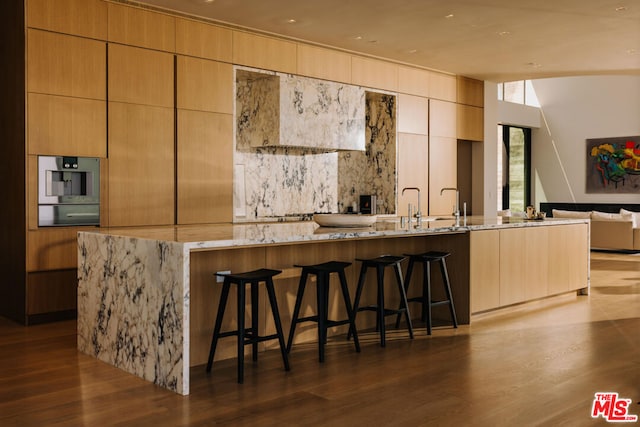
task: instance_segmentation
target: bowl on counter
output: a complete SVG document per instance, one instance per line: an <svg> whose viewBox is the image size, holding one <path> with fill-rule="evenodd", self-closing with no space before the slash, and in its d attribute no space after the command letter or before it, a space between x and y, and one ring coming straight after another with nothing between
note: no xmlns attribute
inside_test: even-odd
<svg viewBox="0 0 640 427"><path fill-rule="evenodd" d="M313 220L322 227L354 228L370 227L377 221L377 215L359 214L339 214L328 213L324 214L313 214Z"/></svg>

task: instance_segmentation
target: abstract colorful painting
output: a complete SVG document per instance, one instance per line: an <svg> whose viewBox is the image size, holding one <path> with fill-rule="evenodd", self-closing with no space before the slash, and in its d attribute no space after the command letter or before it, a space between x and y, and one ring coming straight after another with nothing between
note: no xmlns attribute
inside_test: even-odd
<svg viewBox="0 0 640 427"><path fill-rule="evenodd" d="M632 136L630 137L618 137L587 139L587 174L586 193L640 193L640 136Z"/></svg>

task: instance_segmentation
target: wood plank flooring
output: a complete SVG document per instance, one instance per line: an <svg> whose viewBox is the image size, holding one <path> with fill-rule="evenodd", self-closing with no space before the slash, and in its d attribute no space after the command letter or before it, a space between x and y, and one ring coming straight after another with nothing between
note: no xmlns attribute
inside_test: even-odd
<svg viewBox="0 0 640 427"><path fill-rule="evenodd" d="M317 347L311 344L294 347L291 356L292 371L284 372L278 350L261 354L256 365L246 362L244 386L236 383L235 359L215 363L211 377L206 375L203 366L191 370L191 395L185 397L166 391L76 351L75 321L24 327L0 318L0 426L203 426L207 425L252 426L461 426L607 425L603 418L591 419L590 412L595 391L614 391L634 401L629 412L640 416L640 255L593 253L591 262L591 296L564 295L473 317L472 324L454 329L442 326L429 338L419 322L415 340L409 340L405 330L390 332L386 349L380 348L375 334L362 334L362 352L358 354L340 337L329 341L325 364L317 363Z"/></svg>

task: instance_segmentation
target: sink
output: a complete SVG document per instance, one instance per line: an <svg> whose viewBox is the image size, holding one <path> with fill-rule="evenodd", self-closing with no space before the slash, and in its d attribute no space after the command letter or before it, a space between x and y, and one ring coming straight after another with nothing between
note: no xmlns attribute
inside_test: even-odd
<svg viewBox="0 0 640 427"><path fill-rule="evenodd" d="M316 223L323 227L359 228L372 226L377 221L377 215L355 214L314 214L313 219Z"/></svg>

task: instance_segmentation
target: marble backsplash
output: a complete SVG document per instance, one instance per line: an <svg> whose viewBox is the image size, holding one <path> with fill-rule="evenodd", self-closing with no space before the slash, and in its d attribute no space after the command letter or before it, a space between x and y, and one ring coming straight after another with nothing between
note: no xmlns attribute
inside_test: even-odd
<svg viewBox="0 0 640 427"><path fill-rule="evenodd" d="M360 194L370 194L378 196L378 213L395 213L396 188L396 99L394 95L365 91L364 98L365 151L330 151L298 147L255 146L257 141L272 137L280 131L281 112L274 112L268 94L256 97L248 85L261 85L273 87L276 81L271 77L247 79L245 73L236 84L236 117L234 167L234 222L252 221L315 212L345 212L354 202L358 203ZM305 109L309 125L303 130L312 135L319 132L312 124L316 116L311 109ZM273 120L266 120L263 115L254 114L259 109L271 109ZM312 85L311 79L304 78L303 86ZM297 79L297 76L286 75L287 79ZM324 82L317 80L316 88ZM236 72L247 73L243 68ZM267 73L267 77L278 73ZM290 82L289 87L297 87ZM342 85L350 89L354 86ZM335 115L343 114L336 110Z"/></svg>

